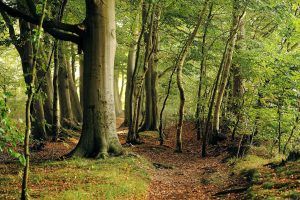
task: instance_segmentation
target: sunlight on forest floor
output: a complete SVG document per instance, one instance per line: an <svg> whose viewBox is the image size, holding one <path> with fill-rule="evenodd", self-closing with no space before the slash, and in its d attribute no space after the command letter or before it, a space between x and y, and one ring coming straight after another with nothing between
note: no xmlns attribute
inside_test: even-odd
<svg viewBox="0 0 300 200"><path fill-rule="evenodd" d="M147 195L147 189L150 182L150 178L146 172L150 165L145 159L133 157L125 156L124 157L112 158L104 160L75 159L63 161L56 161L46 162L39 164L33 164L30 176L30 194L32 199L120 199L144 199ZM5 199L18 199L20 194L21 172L21 166L17 167L14 163L7 165L0 165L0 170L2 175L0 179L0 194Z"/></svg>

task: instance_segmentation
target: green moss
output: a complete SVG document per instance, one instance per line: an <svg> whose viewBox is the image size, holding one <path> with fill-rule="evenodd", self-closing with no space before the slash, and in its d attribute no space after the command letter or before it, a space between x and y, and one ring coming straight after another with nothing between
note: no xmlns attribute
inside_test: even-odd
<svg viewBox="0 0 300 200"><path fill-rule="evenodd" d="M114 157L103 160L75 159L67 160L63 161L47 162L40 164L33 165L31 169L30 180L30 194L33 199L89 199L142 199L146 197L148 188L150 181L147 171L150 167L150 165L144 158L136 157L123 156L121 157ZM20 183L17 175L12 175L8 173L3 175L5 177L0 179L0 185L5 184L1 181L4 180L6 185L13 185L14 180L18 180L14 187L6 187L6 193L9 193L11 199L17 199L19 195L19 188ZM3 193L4 188L0 187L0 193Z"/></svg>
<svg viewBox="0 0 300 200"><path fill-rule="evenodd" d="M267 182L263 183L262 187L265 189L272 189L274 187L275 183L271 182Z"/></svg>
<svg viewBox="0 0 300 200"><path fill-rule="evenodd" d="M290 191L289 193L285 195L285 198L293 199L297 200L295 199L300 199L300 192L294 191Z"/></svg>
<svg viewBox="0 0 300 200"><path fill-rule="evenodd" d="M281 164L282 160L282 156L278 156L275 158L269 159L265 157L260 157L256 155L249 155L242 159L238 159L234 168L235 173L239 174L247 179L252 185L247 192L248 199L299 199L299 191L296 189L300 187L300 183L298 181L300 177L300 162L289 162ZM271 168L264 165L272 162L278 164Z"/></svg>

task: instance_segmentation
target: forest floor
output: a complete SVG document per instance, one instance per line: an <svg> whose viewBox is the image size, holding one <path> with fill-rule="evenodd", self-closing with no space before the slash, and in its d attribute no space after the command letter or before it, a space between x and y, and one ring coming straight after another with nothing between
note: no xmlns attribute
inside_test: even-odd
<svg viewBox="0 0 300 200"><path fill-rule="evenodd" d="M148 199L158 199L193 199L197 200L204 199L244 199L246 194L242 191L241 193L231 193L221 196L215 196L216 193L229 189L242 188L248 183L231 172L227 163L229 156L226 152L227 145L222 145L208 148L208 154L207 158L202 158L200 152L201 146L201 142L196 140L196 132L194 124L188 122L183 125L183 153L174 153L176 126L169 126L165 131L166 136L164 146L159 146L158 136L156 132L144 132L140 134L143 144L139 145L131 146L130 150L144 157L154 165L154 169L150 170L151 180ZM123 144L125 143L127 130L119 128L119 135Z"/></svg>
<svg viewBox="0 0 300 200"><path fill-rule="evenodd" d="M200 153L201 143L196 138L194 124L186 122L183 128L183 153L174 153L176 127L171 125L165 130L166 136L165 144L160 147L156 132L144 132L140 135L143 141L142 145L129 145L125 144L127 128L118 128L118 132L121 142L128 151L139 156L129 156L121 158L114 158L104 162L87 160L55 161L59 157L69 152L76 145L78 137L74 137L64 142L47 143L40 149L32 149L31 159L32 163L31 192L34 199L56 199L57 195L62 199L73 199L75 193L77 199L184 199L247 199L250 185L248 180L235 171L228 161L230 157L228 150L229 143L223 142L219 146L209 147L207 158L201 158ZM2 194L5 199L14 199L19 193L21 175L20 168L12 162L8 161L6 156L0 154L0 200ZM263 197L268 191L275 191L279 184L268 175L269 179L262 182L262 178L257 178L261 181L256 181L251 189L254 196ZM293 191L290 195L296 195L297 200L299 189L299 169L295 167L293 173L288 170L279 182L287 183L290 179L292 184L280 184L285 188L291 186ZM274 171L265 166L264 170L274 175ZM119 127L124 120L118 117L117 126ZM108 175L106 169L112 169ZM265 174L258 171L254 174ZM45 160L52 160L52 162L45 162ZM263 189L263 194L258 193ZM300 166L300 162L295 166ZM225 193L222 195L217 193Z"/></svg>

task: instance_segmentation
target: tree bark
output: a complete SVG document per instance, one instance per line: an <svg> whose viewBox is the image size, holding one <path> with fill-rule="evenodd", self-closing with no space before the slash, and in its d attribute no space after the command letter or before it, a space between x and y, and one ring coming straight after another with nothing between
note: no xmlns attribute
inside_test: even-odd
<svg viewBox="0 0 300 200"><path fill-rule="evenodd" d="M127 69L126 76L126 81L125 100L125 117L123 125L126 126L130 125L129 124L130 114L129 108L130 110L130 104L133 102L130 102L130 97L132 85L132 80L133 72L135 67L135 63L137 51L137 42L135 38L136 38L137 32L137 27L133 32L133 40L130 46L128 57ZM135 21L134 23L136 23Z"/></svg>
<svg viewBox="0 0 300 200"><path fill-rule="evenodd" d="M77 91L76 82L75 84L75 79L73 79L73 75L72 68L69 62L67 62L67 68L69 89L71 104L72 111L74 119L76 122L81 123L82 121L82 110L80 102Z"/></svg>
<svg viewBox="0 0 300 200"><path fill-rule="evenodd" d="M142 26L140 34L138 40L137 45L136 58L135 63L131 81L131 86L129 98L129 109L128 107L129 115L129 128L126 142L129 143L133 143L138 144L140 143L138 134L136 131L136 125L138 121L137 117L138 107L143 87L143 82L146 70L145 65L147 59L145 56L144 63L144 73L141 78L141 83L137 85L138 66L139 62L139 58L141 46L142 39L145 32L149 14L150 12L151 6L149 6L146 2L142 1L141 0L142 10Z"/></svg>
<svg viewBox="0 0 300 200"><path fill-rule="evenodd" d="M80 90L80 104L83 111L84 100L84 96L83 93L84 89L83 84L84 68L84 62L83 57L81 54L80 56L79 62L80 66L80 82L79 80L80 84L79 88Z"/></svg>
<svg viewBox="0 0 300 200"><path fill-rule="evenodd" d="M233 63L232 68L233 84L230 109L236 117L236 127L235 125L234 130L232 133L232 139L234 139L236 131L238 130L240 126L238 125L243 124L243 115L242 110L243 104L244 88L243 90L244 82L241 68L242 66L238 63ZM245 24L243 19L242 19L239 26L240 26L239 29L237 37L236 46L237 53L244 50L245 46L243 45L243 41L245 38Z"/></svg>
<svg viewBox="0 0 300 200"><path fill-rule="evenodd" d="M116 117L120 116L121 115L123 111L122 110L122 104L120 95L119 90L118 83L118 79L119 73L116 73L115 77L114 75L114 90L115 106L115 111Z"/></svg>
<svg viewBox="0 0 300 200"><path fill-rule="evenodd" d="M157 124L157 87L156 89L157 83L157 69L158 57L157 59L159 41L158 30L159 20L160 16L160 12L159 8L153 8L153 21L149 25L149 30L153 32L149 33L145 33L145 46L148 46L148 55L144 55L150 59L146 61L147 68L146 66L147 70L145 77L145 119L140 131L158 131Z"/></svg>
<svg viewBox="0 0 300 200"><path fill-rule="evenodd" d="M207 33L210 22L212 19L212 17L213 3L210 4L209 13L206 20L203 32L201 48L201 55L202 57L200 67L200 72L199 81L197 98L196 115L195 114L196 120L197 136L197 140L200 140L201 136L201 131L202 127L201 116L200 118L201 113L200 113L204 103L201 101L202 96L202 92L203 80L205 77L205 66L207 57L206 52L207 54L206 45L206 41Z"/></svg>
<svg viewBox="0 0 300 200"><path fill-rule="evenodd" d="M59 82L59 101L60 105L61 121L62 126L64 126L70 128L74 125L74 119L72 110L72 106L70 96L70 88L69 81L71 74L68 73L68 70L67 61L63 51L64 45L61 43L59 43L58 48L59 71L59 76L58 74Z"/></svg>
<svg viewBox="0 0 300 200"><path fill-rule="evenodd" d="M52 139L53 141L57 141L59 133L60 126L59 117L59 111L58 106L59 100L59 96L58 91L59 93L58 80L59 67L58 60L58 41L55 41L54 58L54 63L53 82L53 116L52 135Z"/></svg>
<svg viewBox="0 0 300 200"><path fill-rule="evenodd" d="M220 131L219 127L220 125L220 110L225 90L225 88L227 84L230 70L232 61L233 54L237 37L237 33L239 26L240 23L245 14L245 12L242 13L242 15L239 15L240 11L239 4L237 0L235 0L233 4L233 22L232 26L229 40L228 47L225 51L225 58L221 80L221 82L219 88L215 105L213 124L213 134L212 143L215 144L217 143L217 139L219 135Z"/></svg>
<svg viewBox="0 0 300 200"><path fill-rule="evenodd" d="M106 157L108 153L119 154L123 151L116 132L116 124L113 86L114 78L114 61L116 46L116 40L115 9L115 0L86 0L86 11L87 15L86 22L87 26L83 44L84 56L84 74L83 81L85 90L84 91L84 105L83 130L78 144L72 153L74 156L89 157Z"/></svg>
<svg viewBox="0 0 300 200"><path fill-rule="evenodd" d="M177 86L179 91L180 97L179 113L176 134L176 152L181 153L182 151L182 128L183 124L184 110L185 98L184 89L182 83L182 69L189 49L195 37L202 22L204 14L205 14L207 6L208 1L205 1L196 25L192 33L190 34L188 39L180 54L179 55L178 60L176 64L177 74Z"/></svg>

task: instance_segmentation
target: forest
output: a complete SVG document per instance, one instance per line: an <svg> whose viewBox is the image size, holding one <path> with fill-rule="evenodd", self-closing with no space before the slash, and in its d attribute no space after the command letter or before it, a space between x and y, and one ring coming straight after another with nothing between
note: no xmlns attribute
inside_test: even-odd
<svg viewBox="0 0 300 200"><path fill-rule="evenodd" d="M300 0L70 0L0 0L0 199L60 199L72 200L83 199L119 200L168 199L289 199L296 200L300 198Z"/></svg>

